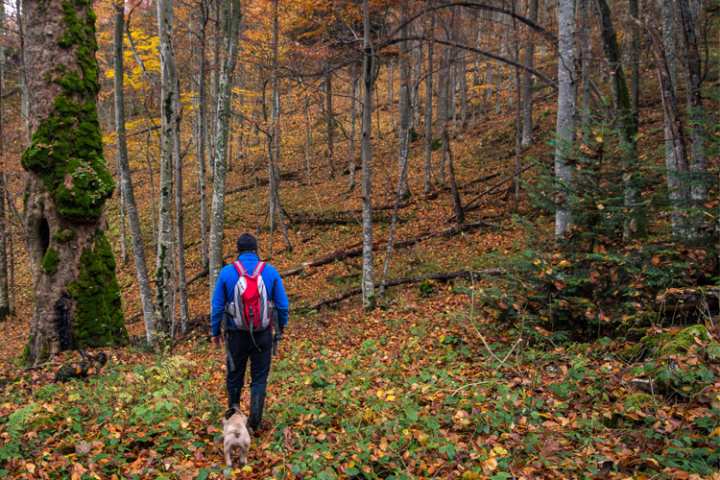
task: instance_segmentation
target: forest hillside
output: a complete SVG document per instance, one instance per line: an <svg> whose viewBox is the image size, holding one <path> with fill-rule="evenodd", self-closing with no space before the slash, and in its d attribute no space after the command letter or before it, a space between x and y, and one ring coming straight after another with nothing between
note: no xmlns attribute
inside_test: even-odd
<svg viewBox="0 0 720 480"><path fill-rule="evenodd" d="M720 479L720 6L716 0L558 0L448 1L342 0L97 0L0 0L0 478L494 479L625 478L647 479ZM222 420L228 406L226 367L231 332L216 346L211 328L212 299L223 266L237 260L237 239L246 232L257 238L257 255L278 270L289 301L289 320L273 350L263 421L254 433L246 465L225 466ZM255 393L246 377L239 408L251 417Z"/></svg>

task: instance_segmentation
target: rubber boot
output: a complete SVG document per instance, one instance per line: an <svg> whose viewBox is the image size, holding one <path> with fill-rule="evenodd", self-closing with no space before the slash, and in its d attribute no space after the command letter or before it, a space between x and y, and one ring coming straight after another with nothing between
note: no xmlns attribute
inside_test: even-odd
<svg viewBox="0 0 720 480"><path fill-rule="evenodd" d="M251 392L250 409L250 414L247 425L250 430L254 433L258 431L261 425L266 393L264 392Z"/></svg>
<svg viewBox="0 0 720 480"><path fill-rule="evenodd" d="M240 412L239 404L241 393L239 389L237 390L232 390L228 391L228 409L235 409Z"/></svg>

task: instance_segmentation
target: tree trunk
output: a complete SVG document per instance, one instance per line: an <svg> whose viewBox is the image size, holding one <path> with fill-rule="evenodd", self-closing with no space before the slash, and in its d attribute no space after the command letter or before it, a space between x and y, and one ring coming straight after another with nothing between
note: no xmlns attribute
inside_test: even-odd
<svg viewBox="0 0 720 480"><path fill-rule="evenodd" d="M364 308L369 309L374 307L375 301L373 273L373 235L372 212L372 118L373 102L372 95L376 74L375 70L373 50L370 40L370 21L368 0L363 0L363 48L364 52L363 61L363 111L361 153L362 171L362 197L363 209L362 214L363 246L362 269L362 299Z"/></svg>
<svg viewBox="0 0 720 480"><path fill-rule="evenodd" d="M522 74L522 125L521 146L526 149L532 142L533 121L532 117L533 107L533 77L529 70L524 70ZM528 38L525 49L525 66L529 68L534 68L534 63L535 41L533 32L528 32ZM538 16L538 8L539 0L529 0L529 8L528 17L532 22L537 22Z"/></svg>
<svg viewBox="0 0 720 480"><path fill-rule="evenodd" d="M701 89L701 85L703 80L697 32L697 16L693 14L688 0L678 0L677 4L684 43L687 53L686 63L688 82L688 119L690 127L692 157L691 172L691 196L695 209L702 210L703 206L707 199L707 193L710 179L707 170L707 161L705 151L705 117ZM704 222L703 215L699 212L691 216L694 224L690 227L696 231L701 228Z"/></svg>
<svg viewBox="0 0 720 480"><path fill-rule="evenodd" d="M137 280L140 292L147 343L152 344L154 340L155 327L153 298L146 263L145 250L129 165L125 124L124 97L123 85L124 75L123 56L124 4L115 4L114 57L114 95L115 121L117 140L117 150L121 190L127 206L127 213L131 235Z"/></svg>
<svg viewBox="0 0 720 480"><path fill-rule="evenodd" d="M441 63L438 75L438 110L437 119L440 124L442 130L445 128L445 124L448 120L450 115L450 82L451 50L450 46L443 47L440 63ZM443 152L440 162L438 176L438 182L441 187L445 187L446 183L446 163L447 159L445 150L443 148ZM449 32L446 31L446 38L450 40Z"/></svg>
<svg viewBox="0 0 720 480"><path fill-rule="evenodd" d="M26 359L31 364L36 364L61 350L124 343L127 339L112 249L104 233L103 207L114 188L112 177L104 161L101 132L97 116L96 101L99 89L95 31L95 16L90 1L77 0L71 4L58 0L32 1L24 3L26 18L26 59L28 90L32 107L29 118L32 131L32 143L22 156L22 165L29 173L26 194L25 222L34 288L35 302Z"/></svg>
<svg viewBox="0 0 720 480"><path fill-rule="evenodd" d="M673 236L680 240L686 240L688 236L687 228L686 209L689 202L689 188L686 179L688 172L688 167L684 124L677 105L676 89L673 83L672 64L675 59L669 55L672 50L666 45L668 38L663 31L662 39L650 28L649 33L653 42L653 50L660 87L664 118L664 122L666 177L669 201L671 208L671 224Z"/></svg>
<svg viewBox="0 0 720 480"><path fill-rule="evenodd" d="M336 172L334 161L334 121L333 104L332 81L332 71L327 71L325 79L326 121L327 143L327 159L331 178L335 178Z"/></svg>
<svg viewBox="0 0 720 480"><path fill-rule="evenodd" d="M20 58L19 78L19 82L21 90L21 113L24 129L24 141L23 146L29 145L31 138L31 133L29 115L29 95L27 79L27 66L25 42L25 8L22 0L16 0L15 5L20 51L19 60Z"/></svg>
<svg viewBox="0 0 720 480"><path fill-rule="evenodd" d="M579 16L581 25L578 34L578 39L580 47L580 78L581 84L580 88L582 97L581 98L580 117L582 137L582 142L587 145L591 139L591 118L590 99L591 101L590 76L592 48L590 37L590 20L589 11L590 0L579 0L578 7L580 10Z"/></svg>
<svg viewBox="0 0 720 480"><path fill-rule="evenodd" d="M647 220L645 214L640 193L640 177L637 165L637 141L638 125L633 111L632 102L628 89L625 75L622 67L616 33L612 21L610 8L605 0L597 0L602 25L601 30L604 49L608 60L610 71L620 136L623 175L624 205L626 212L626 218L624 222L623 236L625 240L644 235Z"/></svg>
<svg viewBox="0 0 720 480"><path fill-rule="evenodd" d="M629 0L630 30L630 49L629 56L631 72L631 96L632 114L634 118L634 122L639 125L639 107L640 85L640 55L641 51L640 10L640 0Z"/></svg>
<svg viewBox="0 0 720 480"><path fill-rule="evenodd" d="M355 189L356 183L355 175L356 165L356 154L355 150L356 146L357 103L358 103L357 93L359 80L357 69L357 65L353 64L351 68L352 85L350 103L351 101L351 111L350 109L351 124L348 155L348 166L349 170L348 191L351 192Z"/></svg>
<svg viewBox="0 0 720 480"><path fill-rule="evenodd" d="M161 100L160 191L158 225L158 234L155 278L157 290L156 312L157 330L164 335L173 337L175 324L175 257L172 211L173 187L173 167L180 160L175 158L175 146L178 140L179 113L176 108L178 104L178 81L173 43L173 0L158 0L157 9L158 29L160 40Z"/></svg>
<svg viewBox="0 0 720 480"><path fill-rule="evenodd" d="M7 224L5 204L7 196L6 191L6 173L4 139L4 105L5 55L4 45L0 44L0 321L10 314L11 309L10 300L10 293L8 250L9 243L8 235L10 231ZM4 31L5 25L5 16L4 3L0 1L0 31Z"/></svg>
<svg viewBox="0 0 720 480"><path fill-rule="evenodd" d="M428 41L427 50L428 48L426 79L425 98L425 112L424 116L425 130L425 146L424 169L424 192L427 196L432 190L432 162L433 140L433 94L434 44L433 40L435 27L435 11L430 13L430 20L426 35Z"/></svg>
<svg viewBox="0 0 720 480"><path fill-rule="evenodd" d="M407 177L409 150L410 143L411 101L410 69L409 58L410 53L407 40L400 43L400 52L399 67L400 71L399 124L399 133L400 147L398 167L399 167L399 180L397 193L401 199L407 198L410 194ZM407 16L406 11L404 8L401 18L401 22L405 24ZM401 30L401 35L407 38L407 24Z"/></svg>
<svg viewBox="0 0 720 480"><path fill-rule="evenodd" d="M310 95L306 95L304 103L305 129L305 143L304 147L305 165L305 171L306 183L310 183L311 167L311 161L313 140L312 135L312 126L310 116L310 102L311 98Z"/></svg>
<svg viewBox="0 0 720 480"><path fill-rule="evenodd" d="M555 236L559 238L564 236L570 229L572 220L568 197L573 189L572 167L570 162L575 140L575 113L576 109L575 90L575 53L574 49L575 37L575 9L574 0L559 0L558 13L559 42L558 47L559 52L558 69L558 102L556 127L555 170L557 189L555 225Z"/></svg>
<svg viewBox="0 0 720 480"><path fill-rule="evenodd" d="M210 230L210 256L209 260L210 284L210 297L212 294L218 274L223 262L224 210L225 183L228 130L230 114L230 100L232 80L237 58L239 29L241 20L240 0L225 0L223 17L228 20L223 24L225 29L223 43L227 54L221 68L217 99L215 137L215 145L212 208Z"/></svg>
<svg viewBox="0 0 720 480"><path fill-rule="evenodd" d="M276 217L279 219L287 249L291 250L292 246L289 239L287 225L279 197L280 181L279 173L280 149L280 125L279 121L280 111L279 83L278 60L279 26L278 0L273 0L272 5L273 17L272 50L272 95L271 142L269 154L269 195L270 247L269 252L272 257L273 234L276 226L275 221Z"/></svg>
<svg viewBox="0 0 720 480"><path fill-rule="evenodd" d="M196 128L196 138L195 142L198 167L198 184L200 219L201 257L201 265L205 270L208 265L208 221L206 173L207 167L206 142L207 136L207 85L206 81L207 67L206 51L207 37L207 29L209 13L208 0L200 0L200 14L198 24L198 73L197 78L198 86Z"/></svg>

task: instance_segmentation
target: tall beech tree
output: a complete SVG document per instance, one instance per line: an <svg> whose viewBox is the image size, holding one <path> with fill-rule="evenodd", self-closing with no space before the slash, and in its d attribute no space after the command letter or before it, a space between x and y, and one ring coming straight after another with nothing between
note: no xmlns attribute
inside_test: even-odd
<svg viewBox="0 0 720 480"><path fill-rule="evenodd" d="M96 104L99 89L95 31L95 17L91 0L28 0L23 3L26 24L25 39L25 57L31 108L28 119L32 133L31 143L22 156L22 164L29 174L26 192L25 220L30 261L32 265L35 301L26 356L27 363L35 364L64 349L125 343L127 339L113 253L105 234L104 203L112 195L114 183L105 161Z"/></svg>
<svg viewBox="0 0 720 480"><path fill-rule="evenodd" d="M218 274L223 262L223 252L226 164L229 123L231 113L230 104L231 92L238 51L239 33L242 14L240 0L224 0L223 5L222 25L223 31L223 45L226 55L220 71L216 102L216 106L213 179L213 191L211 213L209 252L210 296Z"/></svg>
<svg viewBox="0 0 720 480"><path fill-rule="evenodd" d="M560 0L558 7L558 26L559 30L558 41L559 58L558 63L558 102L556 126L556 140L554 165L556 181L558 185L558 194L555 219L555 235L560 238L570 230L572 220L568 196L571 189L573 180L570 159L575 140L575 122L576 108L575 85L576 74L575 63L575 5L574 0Z"/></svg>
<svg viewBox="0 0 720 480"><path fill-rule="evenodd" d="M124 24L124 4L115 2L114 55L114 97L115 125L117 140L117 159L119 168L120 184L127 210L127 214L130 228L137 281L139 287L145 325L146 339L149 344L153 343L155 330L155 309L146 262L145 247L143 242L141 225L136 202L129 164L125 119L123 46Z"/></svg>

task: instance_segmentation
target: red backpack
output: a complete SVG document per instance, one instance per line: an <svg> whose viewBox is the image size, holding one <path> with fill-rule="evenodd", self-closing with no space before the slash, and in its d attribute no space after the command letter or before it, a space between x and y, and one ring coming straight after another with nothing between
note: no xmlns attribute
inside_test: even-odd
<svg viewBox="0 0 720 480"><path fill-rule="evenodd" d="M234 291L234 301L229 310L238 329L251 331L261 331L269 327L271 318L266 289L261 274L265 266L265 262L259 262L252 274L248 274L239 260L232 263L239 275Z"/></svg>

